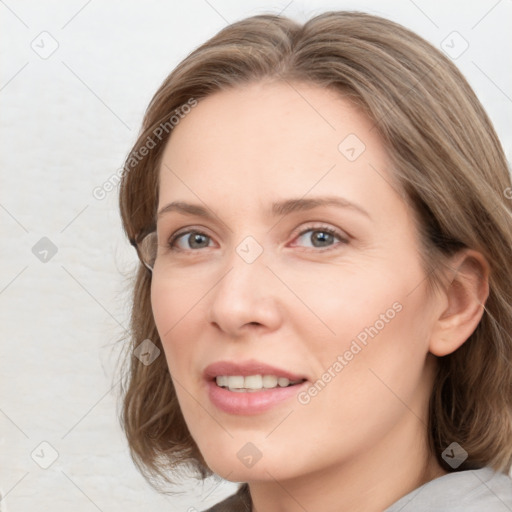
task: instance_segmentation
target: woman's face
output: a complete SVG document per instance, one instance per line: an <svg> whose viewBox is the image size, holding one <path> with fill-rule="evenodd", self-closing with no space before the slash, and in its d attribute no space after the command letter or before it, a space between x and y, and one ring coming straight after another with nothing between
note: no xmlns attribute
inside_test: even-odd
<svg viewBox="0 0 512 512"><path fill-rule="evenodd" d="M390 465L417 465L425 453L427 410L434 366L428 347L436 310L433 299L428 299L426 277L420 262L419 244L411 210L393 187L389 159L373 124L338 94L312 85L265 82L216 93L203 100L175 127L165 150L160 173L158 235L160 247L152 278L151 297L155 320L186 424L211 470L232 481L282 480L359 464L367 470L379 459ZM176 202L194 205L183 209L169 204ZM171 243L172 234L180 235Z"/></svg>

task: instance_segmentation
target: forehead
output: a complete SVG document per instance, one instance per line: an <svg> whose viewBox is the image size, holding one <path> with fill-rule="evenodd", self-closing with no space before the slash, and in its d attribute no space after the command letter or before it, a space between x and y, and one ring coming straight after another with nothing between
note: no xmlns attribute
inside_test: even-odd
<svg viewBox="0 0 512 512"><path fill-rule="evenodd" d="M259 208L277 198L339 193L356 201L366 191L366 196L380 196L385 203L385 194L396 194L390 185L393 180L389 173L389 158L372 122L340 93L314 85L283 82L260 82L215 93L202 100L174 129L164 151L160 173L159 205L175 200L190 200L197 203L198 199L209 198L215 207L221 208L231 203L257 204Z"/></svg>

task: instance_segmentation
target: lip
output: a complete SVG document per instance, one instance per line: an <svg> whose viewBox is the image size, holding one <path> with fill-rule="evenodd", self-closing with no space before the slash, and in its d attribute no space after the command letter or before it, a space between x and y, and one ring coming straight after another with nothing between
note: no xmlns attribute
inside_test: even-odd
<svg viewBox="0 0 512 512"><path fill-rule="evenodd" d="M307 377L295 374L283 369L254 360L241 363L237 363L226 361L217 362L206 367L203 373L206 380L208 395L214 406L226 413L236 415L253 415L262 413L285 402L295 396L308 385ZM302 383L287 387L278 387L262 391L242 392L233 392L216 385L215 377L221 375L239 375L243 376L256 375L274 375L280 377L286 377L291 381L307 379Z"/></svg>

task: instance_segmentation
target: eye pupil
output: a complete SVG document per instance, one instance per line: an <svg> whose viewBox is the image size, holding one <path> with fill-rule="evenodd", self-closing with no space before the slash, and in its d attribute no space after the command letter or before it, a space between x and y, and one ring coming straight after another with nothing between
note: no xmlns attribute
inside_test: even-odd
<svg viewBox="0 0 512 512"><path fill-rule="evenodd" d="M324 231L316 231L316 236L313 237L314 242L320 242L320 244L324 244L327 242L328 244L331 240L332 236L333 235Z"/></svg>
<svg viewBox="0 0 512 512"><path fill-rule="evenodd" d="M202 242L207 238L206 236L199 233L194 233L196 234L190 234L189 237L189 241L192 240L190 244L191 247L198 247L193 244L198 244L202 247ZM206 240L206 246L208 245Z"/></svg>

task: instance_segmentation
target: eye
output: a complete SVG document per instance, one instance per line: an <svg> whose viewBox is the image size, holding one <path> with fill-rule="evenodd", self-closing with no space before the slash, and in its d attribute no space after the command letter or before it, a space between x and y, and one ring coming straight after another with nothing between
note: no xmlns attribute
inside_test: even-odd
<svg viewBox="0 0 512 512"><path fill-rule="evenodd" d="M329 226L321 225L323 226L312 226L301 231L294 240L298 240L303 239L310 242L309 248L329 250L337 239L340 244L348 244L347 236L341 232ZM187 251L198 252L199 249L204 249L211 246L212 238L203 232L192 229L182 232L172 235L168 243L168 248L173 251ZM308 232L315 235L306 236Z"/></svg>
<svg viewBox="0 0 512 512"><path fill-rule="evenodd" d="M169 248L176 251L175 247L180 240L183 239L185 245L188 245L188 247L178 247L177 251L179 250L201 249L209 246L208 241L211 241L211 238L207 235L199 231L195 230L189 230L189 231L178 233L172 236L168 243Z"/></svg>
<svg viewBox="0 0 512 512"><path fill-rule="evenodd" d="M319 248L325 248L328 250L333 247L333 240L338 239L341 244L347 244L349 239L340 232L328 226L314 226L301 231L296 239L299 240L302 238L312 244L308 247ZM308 233L312 233L310 235L306 236Z"/></svg>

